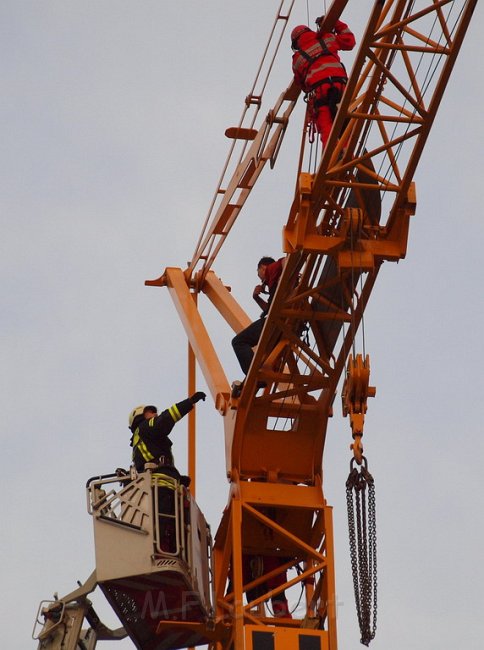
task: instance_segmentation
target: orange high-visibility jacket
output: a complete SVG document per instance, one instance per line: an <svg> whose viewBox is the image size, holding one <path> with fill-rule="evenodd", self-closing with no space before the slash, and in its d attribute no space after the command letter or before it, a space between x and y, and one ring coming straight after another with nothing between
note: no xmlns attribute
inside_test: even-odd
<svg viewBox="0 0 484 650"><path fill-rule="evenodd" d="M293 55L292 65L295 81L306 94L329 78L338 80L347 78L347 73L338 55L338 50L351 50L355 45L355 36L343 21L337 21L333 32L325 33L318 33L307 28L297 39L296 44L297 48Z"/></svg>

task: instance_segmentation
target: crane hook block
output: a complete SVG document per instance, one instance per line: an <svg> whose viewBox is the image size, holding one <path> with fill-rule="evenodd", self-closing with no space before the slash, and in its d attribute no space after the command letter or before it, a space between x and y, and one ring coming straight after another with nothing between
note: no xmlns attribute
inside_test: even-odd
<svg viewBox="0 0 484 650"><path fill-rule="evenodd" d="M369 385L370 367L369 357L367 354L364 361L361 354L357 354L355 359L352 354L348 358L347 371L342 393L342 403L343 417L350 416L350 423L354 442L351 446L357 461L360 465L362 459L363 449L361 442L361 438L363 434L364 420L365 414L367 410L367 398L376 396L376 388Z"/></svg>

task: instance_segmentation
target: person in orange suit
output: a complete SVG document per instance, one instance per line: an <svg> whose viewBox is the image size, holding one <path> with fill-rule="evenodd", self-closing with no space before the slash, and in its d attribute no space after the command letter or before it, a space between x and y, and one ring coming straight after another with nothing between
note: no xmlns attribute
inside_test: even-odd
<svg viewBox="0 0 484 650"><path fill-rule="evenodd" d="M293 52L292 67L295 81L307 96L311 121L313 122L324 146L327 144L334 119L348 79L347 74L338 54L339 50L352 50L356 44L354 35L345 23L339 20L335 24L334 28L331 32L323 31L321 27L324 16L315 20L319 30L315 31L304 25L299 25L292 30L291 39Z"/></svg>

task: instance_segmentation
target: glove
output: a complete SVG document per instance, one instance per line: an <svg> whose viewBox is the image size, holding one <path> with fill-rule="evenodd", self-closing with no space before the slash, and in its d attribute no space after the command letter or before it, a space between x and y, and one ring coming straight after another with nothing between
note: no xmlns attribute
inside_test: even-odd
<svg viewBox="0 0 484 650"><path fill-rule="evenodd" d="M201 400L205 401L206 397L206 394L203 392L199 391L197 392L189 398L192 403L193 404L194 404Z"/></svg>

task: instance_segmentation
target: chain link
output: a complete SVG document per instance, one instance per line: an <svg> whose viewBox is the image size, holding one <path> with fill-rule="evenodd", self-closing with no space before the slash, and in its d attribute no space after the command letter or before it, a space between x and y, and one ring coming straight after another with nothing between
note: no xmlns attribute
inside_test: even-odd
<svg viewBox="0 0 484 650"><path fill-rule="evenodd" d="M367 468L366 458L362 457L364 462L359 471L353 465L353 458L346 486L346 493L349 534L350 554L355 600L362 644L368 646L371 640L375 637L377 617L377 567L376 544L376 508L374 480Z"/></svg>

